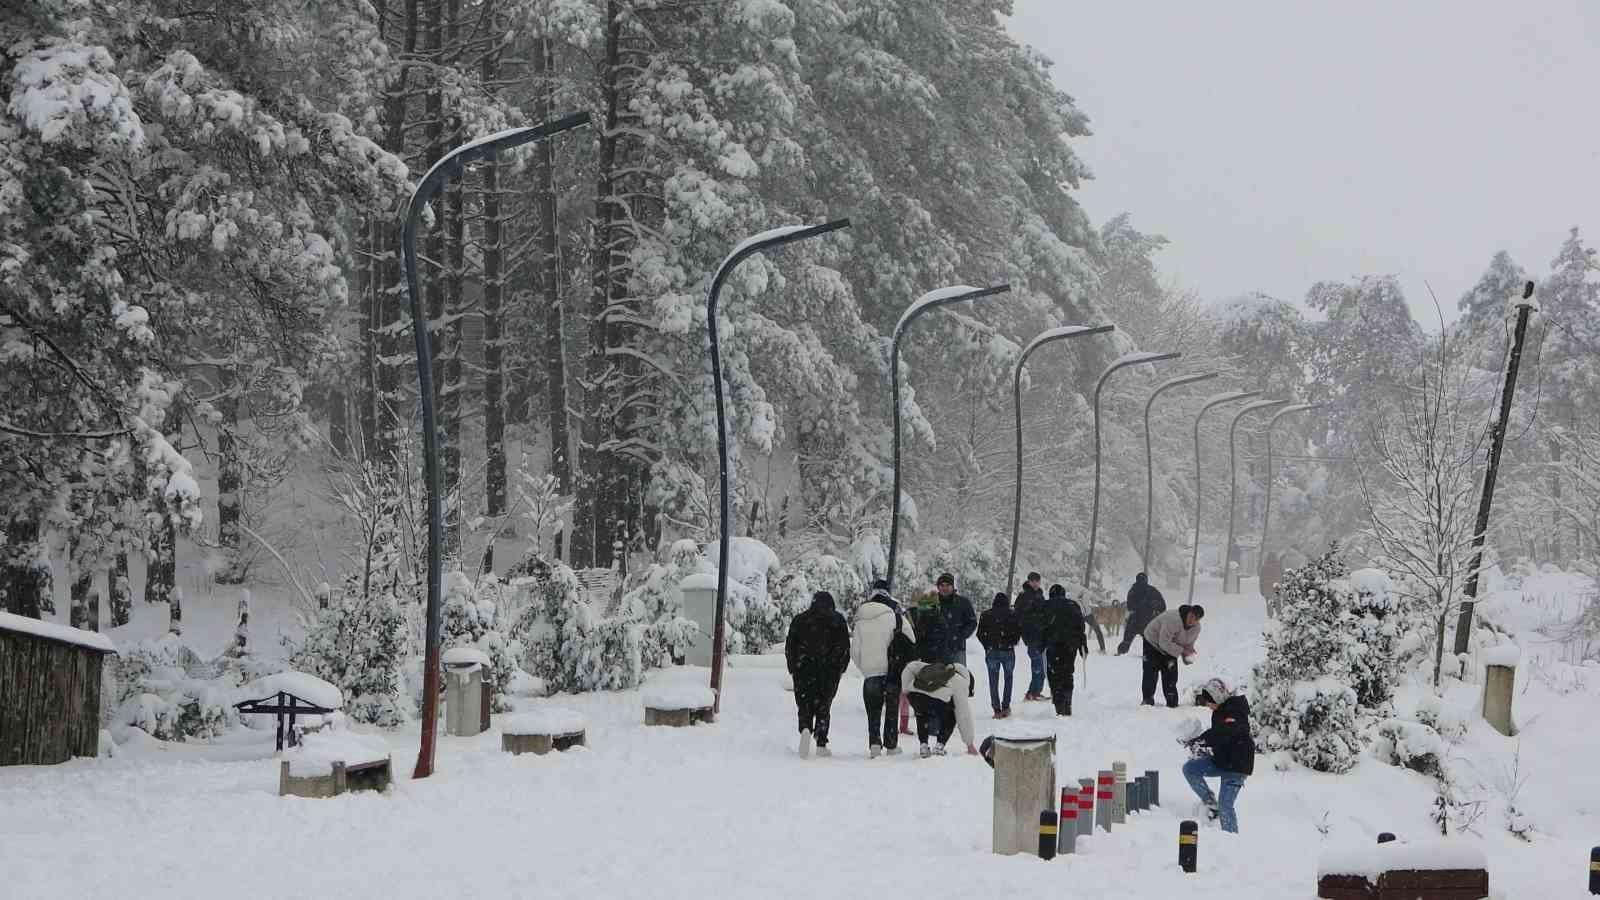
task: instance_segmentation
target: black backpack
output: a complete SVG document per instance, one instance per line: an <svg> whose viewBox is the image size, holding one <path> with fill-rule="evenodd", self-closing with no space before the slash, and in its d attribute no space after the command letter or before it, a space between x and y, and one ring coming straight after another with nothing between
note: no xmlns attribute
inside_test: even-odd
<svg viewBox="0 0 1600 900"><path fill-rule="evenodd" d="M888 675L898 684L907 664L917 659L918 655L915 642L903 633L903 614L896 608L894 629L887 649Z"/></svg>

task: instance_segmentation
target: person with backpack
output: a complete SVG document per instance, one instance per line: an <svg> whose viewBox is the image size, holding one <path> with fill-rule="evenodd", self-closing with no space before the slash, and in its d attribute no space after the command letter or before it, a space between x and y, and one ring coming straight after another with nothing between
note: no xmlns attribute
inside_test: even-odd
<svg viewBox="0 0 1600 900"><path fill-rule="evenodd" d="M1025 702L1045 700L1042 694L1046 677L1046 667L1043 634L1046 616L1045 595L1041 587L1042 577L1039 572L1029 572L1022 590L1018 595L1014 608L1021 622L1021 639L1025 645L1030 667L1030 677L1027 690L1023 698Z"/></svg>
<svg viewBox="0 0 1600 900"><path fill-rule="evenodd" d="M1127 618L1124 627L1123 635L1117 650L1117 656L1125 655L1130 648L1135 635L1141 635L1145 627L1158 615L1166 611L1164 598L1159 589L1150 584L1146 573L1141 572L1136 575L1134 584L1130 588L1126 597Z"/></svg>
<svg viewBox="0 0 1600 900"><path fill-rule="evenodd" d="M851 656L864 678L862 693L868 721L870 758L876 758L882 753L899 754L896 716L901 696L900 679L905 666L916 657L915 634L910 623L890 594L886 580L874 584L868 598L857 611L856 626L850 645Z"/></svg>
<svg viewBox="0 0 1600 900"><path fill-rule="evenodd" d="M1213 711L1211 727L1193 739L1183 742L1196 755L1182 766L1183 775L1212 818L1219 819L1223 832L1238 833L1238 826L1235 801L1246 780L1253 772L1255 750L1249 722L1249 704L1244 696L1235 694L1221 678L1212 678L1204 684L1202 703ZM1206 779L1219 778L1219 794L1213 796Z"/></svg>
<svg viewBox="0 0 1600 900"><path fill-rule="evenodd" d="M959 730L969 755L978 755L978 750L974 743L974 731L969 699L972 689L973 677L965 665L917 660L907 664L902 674L901 688L916 713L920 758L947 755L946 744L955 731ZM929 745L930 736L936 743L932 749Z"/></svg>
<svg viewBox="0 0 1600 900"><path fill-rule="evenodd" d="M1170 708L1178 707L1177 674L1179 658L1187 665L1192 663L1205 611L1200 605L1181 605L1178 609L1164 612L1154 618L1143 630L1144 646L1142 690L1142 704L1153 706L1156 683L1159 675L1166 704Z"/></svg>
<svg viewBox="0 0 1600 900"><path fill-rule="evenodd" d="M1076 658L1079 654L1087 656L1087 640L1086 627L1082 610L1061 584L1054 584L1050 587L1046 608L1047 612L1043 636L1052 701L1057 716L1071 716L1071 710Z"/></svg>
<svg viewBox="0 0 1600 900"><path fill-rule="evenodd" d="M787 668L793 679L800 734L799 753L802 758L809 758L813 739L816 743L818 756L832 756L827 746L832 703L840 681L850 662L850 634L844 617L837 611L834 599L829 592L819 591L814 594L811 606L796 616L791 623L785 645Z"/></svg>
<svg viewBox="0 0 1600 900"><path fill-rule="evenodd" d="M1002 592L995 595L992 606L980 618L976 634L985 651L985 660L994 719L1009 717L1016 657L1015 648L1021 637L1021 622L1016 612L1011 609L1009 598ZM1003 696L999 689L999 682L1002 672L1004 676Z"/></svg>

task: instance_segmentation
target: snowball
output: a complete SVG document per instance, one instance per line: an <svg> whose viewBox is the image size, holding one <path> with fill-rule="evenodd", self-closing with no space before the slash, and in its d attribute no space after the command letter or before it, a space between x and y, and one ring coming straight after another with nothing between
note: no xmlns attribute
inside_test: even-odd
<svg viewBox="0 0 1600 900"><path fill-rule="evenodd" d="M566 708L553 706L540 706L533 709L501 718L501 732L510 735L563 735L576 733L586 730L586 720L580 713Z"/></svg>
<svg viewBox="0 0 1600 900"><path fill-rule="evenodd" d="M715 700L715 693L710 687L682 684L660 684L647 687L641 692L641 699L646 707L658 709L696 709L713 707Z"/></svg>
<svg viewBox="0 0 1600 900"><path fill-rule="evenodd" d="M0 612L0 630L21 633L84 647L109 653L116 653L115 647L109 638L102 634L4 612Z"/></svg>
<svg viewBox="0 0 1600 900"><path fill-rule="evenodd" d="M300 746L285 752L283 758L290 762L290 775L303 776L327 775L331 773L333 763L341 762L348 766L385 760L391 755L388 746L381 738L347 733L318 733L305 736Z"/></svg>
<svg viewBox="0 0 1600 900"><path fill-rule="evenodd" d="M344 698L339 688L324 680L308 673L292 671L285 671L254 680L240 687L237 692L240 701L272 698L280 691L289 693L315 705L335 710L341 709L344 704Z"/></svg>

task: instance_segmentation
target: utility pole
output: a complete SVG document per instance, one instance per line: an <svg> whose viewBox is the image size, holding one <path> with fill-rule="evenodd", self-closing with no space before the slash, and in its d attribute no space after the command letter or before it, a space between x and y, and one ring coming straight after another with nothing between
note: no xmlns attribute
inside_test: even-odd
<svg viewBox="0 0 1600 900"><path fill-rule="evenodd" d="M1527 281L1517 311L1517 319L1498 414L1491 426L1491 443L1473 538L1473 554L1456 629L1453 652L1459 655L1468 651L1485 542L1495 485L1529 318L1533 305L1531 301L1535 286L1533 281Z"/></svg>

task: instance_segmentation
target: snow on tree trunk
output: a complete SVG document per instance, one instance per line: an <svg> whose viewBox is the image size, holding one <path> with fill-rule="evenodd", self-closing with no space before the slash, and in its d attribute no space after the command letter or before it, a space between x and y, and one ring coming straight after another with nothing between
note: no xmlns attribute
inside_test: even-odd
<svg viewBox="0 0 1600 900"><path fill-rule="evenodd" d="M161 516L158 522L152 527L147 554L148 563L144 596L146 603L168 603L172 607L173 620L181 620L181 613L176 596L176 560L175 555L176 531L169 517Z"/></svg>
<svg viewBox="0 0 1600 900"><path fill-rule="evenodd" d="M218 401L217 406L222 418L217 434L217 445L219 457L217 498L218 518L218 544L224 556L225 564L213 577L218 584L239 584L245 579L239 558L244 473L238 432L239 426L239 399L231 394Z"/></svg>
<svg viewBox="0 0 1600 900"><path fill-rule="evenodd" d="M116 627L128 624L131 619L131 589L128 554L127 550L120 550L115 555L112 569L109 576L109 608L112 626Z"/></svg>
<svg viewBox="0 0 1600 900"><path fill-rule="evenodd" d="M86 561L74 560L73 567L73 579L71 583L71 604L69 614L69 623L72 627L92 631L99 631L99 598L94 591L95 572Z"/></svg>
<svg viewBox="0 0 1600 900"><path fill-rule="evenodd" d="M498 163L492 160L483 167L481 187L483 259L483 280L484 428L486 464L485 484L486 488L485 513L499 531L498 519L505 514L507 501L507 463L505 443L505 378L502 341L502 228ZM488 83L498 78L498 53L489 53L483 63L483 79ZM484 553L483 570L493 572L496 533L490 533Z"/></svg>
<svg viewBox="0 0 1600 900"><path fill-rule="evenodd" d="M445 270L442 274L444 321L439 334L438 353L441 360L440 403L440 425L442 438L444 495L446 499L443 556L449 560L459 560L462 546L461 506L463 501L462 467L463 411L467 386L463 377L461 319L463 315L464 257L465 225L463 175L449 180L444 196L442 232ZM453 108L447 118L441 154L464 141L460 116ZM448 46L457 47L459 38L460 0L448 0L446 12Z"/></svg>
<svg viewBox="0 0 1600 900"><path fill-rule="evenodd" d="M540 283L543 295L547 405L551 451L550 473L556 480L559 494L572 494L571 435L568 414L567 378L565 348L565 310L561 298L557 230L559 224L554 176L554 147L550 141L542 141L535 147L537 176L536 213L540 226ZM534 47L534 75L542 83L535 100L535 116L540 121L548 121L553 115L552 97L555 91L552 42L547 38L539 38ZM559 534L554 556L562 558Z"/></svg>
<svg viewBox="0 0 1600 900"><path fill-rule="evenodd" d="M30 519L14 520L6 526L7 543L0 547L0 610L36 619L41 618L44 613L54 613L53 592L54 583L45 546L38 539L38 523Z"/></svg>

